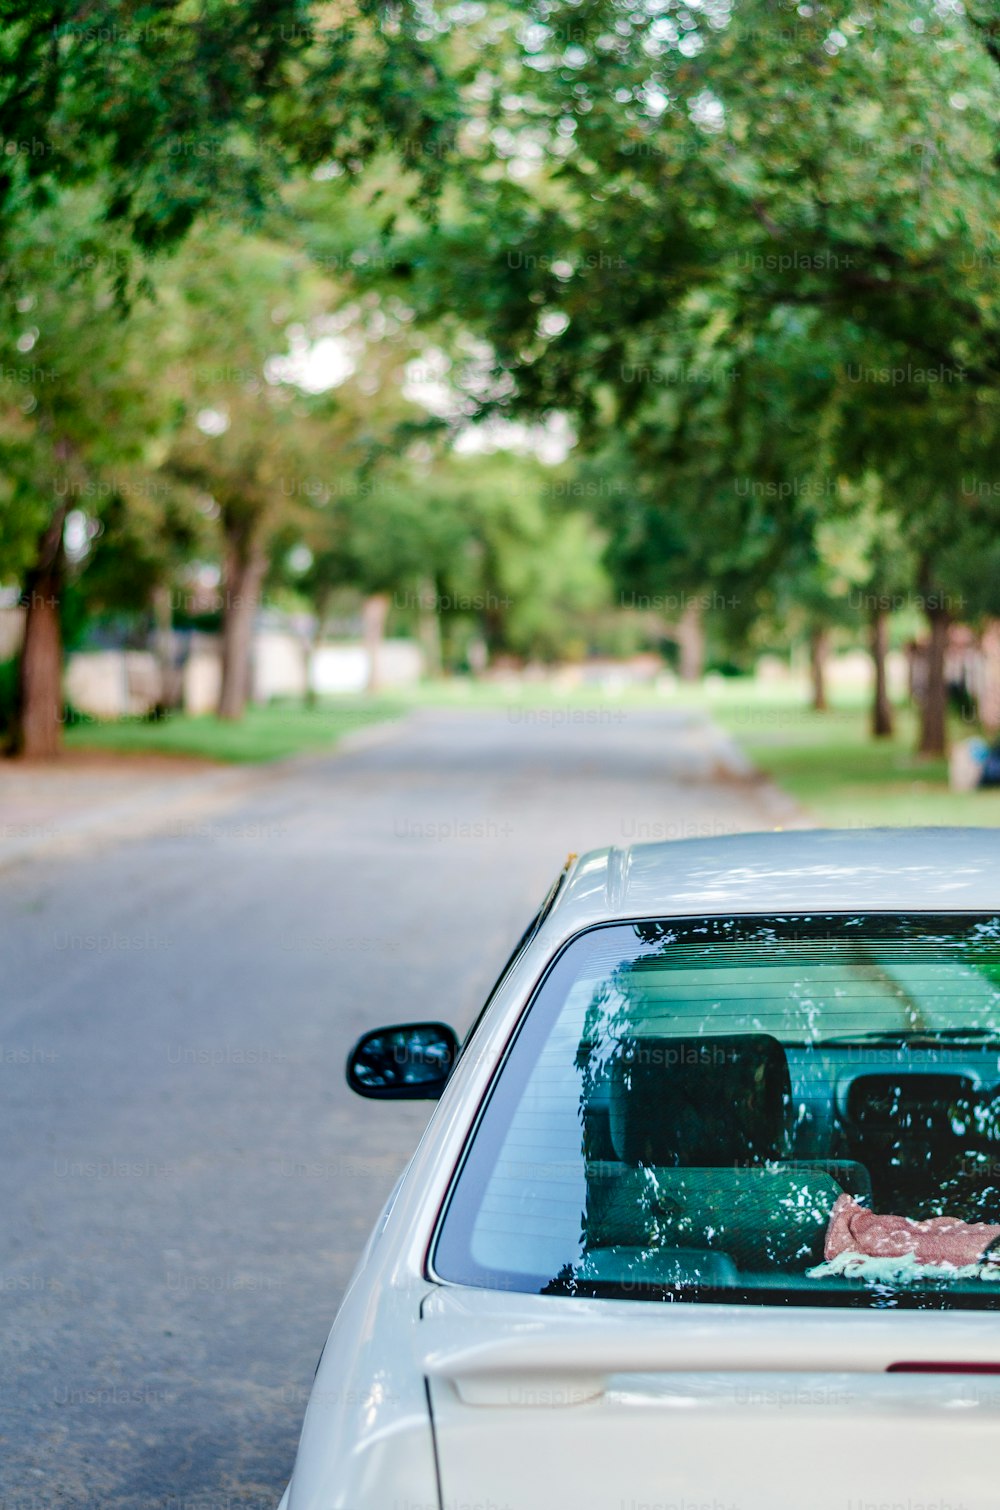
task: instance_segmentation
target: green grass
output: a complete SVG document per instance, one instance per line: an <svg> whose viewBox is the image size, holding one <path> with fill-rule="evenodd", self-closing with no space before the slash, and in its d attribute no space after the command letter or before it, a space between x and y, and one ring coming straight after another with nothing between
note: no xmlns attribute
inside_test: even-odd
<svg viewBox="0 0 1000 1510"><path fill-rule="evenodd" d="M830 826L906 825L1000 825L1000 789L955 794L948 789L947 764L945 760L926 760L915 755L916 731L915 717L909 709L897 710L895 735L890 739L875 741L868 736L866 709L842 704L821 715L789 704L785 690L779 699L770 701L759 690L752 699L739 702L728 687L725 696L707 696L704 705L733 737L754 763L819 821ZM956 723L952 737L963 738L975 731Z"/></svg>
<svg viewBox="0 0 1000 1510"><path fill-rule="evenodd" d="M249 707L241 721L223 722L210 715L194 717L178 714L154 723L139 719L91 720L66 728L66 748L102 750L118 754L151 754L196 757L219 762L251 763L271 761L297 754L331 749L343 735L367 724L399 717L406 707L399 699L388 697L345 697L320 702L312 709L291 702Z"/></svg>

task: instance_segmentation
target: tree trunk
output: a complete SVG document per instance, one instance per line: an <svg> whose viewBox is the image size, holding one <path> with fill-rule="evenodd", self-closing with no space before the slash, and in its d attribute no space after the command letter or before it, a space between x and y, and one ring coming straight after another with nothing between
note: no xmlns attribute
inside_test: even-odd
<svg viewBox="0 0 1000 1510"><path fill-rule="evenodd" d="M828 710L827 684L827 664L830 646L830 631L826 628L815 628L810 632L809 645L811 691L811 707L813 711L824 712Z"/></svg>
<svg viewBox="0 0 1000 1510"><path fill-rule="evenodd" d="M312 630L303 640L304 674L305 679L304 706L312 711L317 705L317 694L314 683L314 669L318 651L324 640L331 595L328 589L322 588L317 590L317 595L313 604L314 622Z"/></svg>
<svg viewBox="0 0 1000 1510"><path fill-rule="evenodd" d="M687 603L677 624L676 634L679 651L679 679L685 683L701 682L704 671L705 649L705 637L701 606L696 598Z"/></svg>
<svg viewBox="0 0 1000 1510"><path fill-rule="evenodd" d="M63 701L62 690L62 646L60 620L60 604L64 575L63 532L66 510L64 506L57 508L40 544L36 563L26 577L23 600L26 610L24 638L18 672L18 706L14 732L14 752L24 758L45 759L57 757L60 749Z"/></svg>
<svg viewBox="0 0 1000 1510"><path fill-rule="evenodd" d="M320 630L318 626L311 634L303 637L302 644L304 685L303 698L304 707L308 710L314 710L317 704L317 695L313 679L313 674L317 651L320 643Z"/></svg>
<svg viewBox="0 0 1000 1510"><path fill-rule="evenodd" d="M947 712L946 653L950 616L944 606L926 609L930 630L930 638L927 652L925 684L920 706L920 732L918 749L921 756L942 757L947 753Z"/></svg>
<svg viewBox="0 0 1000 1510"><path fill-rule="evenodd" d="M888 615L884 610L876 608L873 612L870 628L870 646L874 669L874 683L871 719L871 731L874 738L890 737L893 732L893 713L888 691L886 659L888 647Z"/></svg>
<svg viewBox="0 0 1000 1510"><path fill-rule="evenodd" d="M374 594L365 600L362 612L364 643L368 658L368 673L367 692L372 693L381 690L382 683L381 672L381 652L390 603L388 594Z"/></svg>
<svg viewBox="0 0 1000 1510"><path fill-rule="evenodd" d="M991 739L995 739L1000 731L1000 619L992 618L986 622L981 639L983 666L982 680L978 701L978 714L985 733Z"/></svg>
<svg viewBox="0 0 1000 1510"><path fill-rule="evenodd" d="M418 638L424 654L425 673L430 678L439 678L442 673L442 641L440 619L438 606L440 601L435 582L430 577L421 582L418 591Z"/></svg>
<svg viewBox="0 0 1000 1510"><path fill-rule="evenodd" d="M259 546L242 542L230 544L227 550L224 580L222 647L222 676L218 710L219 718L234 720L242 718L251 690L251 663L254 623L267 564L266 556Z"/></svg>
<svg viewBox="0 0 1000 1510"><path fill-rule="evenodd" d="M183 701L182 675L180 667L176 664L175 639L172 622L172 608L170 587L166 584L159 584L153 589L152 599L154 618L153 649L158 671L159 685L156 708L158 714L178 709Z"/></svg>

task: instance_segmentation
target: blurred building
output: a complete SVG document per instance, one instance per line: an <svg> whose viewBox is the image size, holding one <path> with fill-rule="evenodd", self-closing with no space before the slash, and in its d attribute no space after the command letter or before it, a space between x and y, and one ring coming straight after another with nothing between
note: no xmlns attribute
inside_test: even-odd
<svg viewBox="0 0 1000 1510"><path fill-rule="evenodd" d="M100 642L68 655L63 683L67 702L80 713L96 718L144 717L160 706L176 705L189 714L203 714L215 711L221 684L221 636L195 629L170 630L168 644L148 647L125 643L125 636L105 627ZM251 655L251 698L260 704L282 699L304 699L310 692L321 696L362 692L371 684L372 652L360 639L315 640L299 626L288 626L271 614L262 615L254 633ZM415 641L387 638L378 648L378 680L381 690L413 686L424 674L424 651ZM17 656L23 636L24 611L14 603L0 604L0 661Z"/></svg>

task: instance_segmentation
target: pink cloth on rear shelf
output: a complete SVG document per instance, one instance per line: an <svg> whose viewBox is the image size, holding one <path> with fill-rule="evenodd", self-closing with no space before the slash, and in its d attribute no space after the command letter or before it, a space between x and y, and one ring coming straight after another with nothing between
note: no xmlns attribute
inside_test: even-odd
<svg viewBox="0 0 1000 1510"><path fill-rule="evenodd" d="M824 1256L828 1262L845 1251L873 1257L904 1257L911 1254L919 1263L963 1266L979 1262L992 1242L1000 1237L1000 1225L966 1222L960 1219L946 1216L920 1221L896 1215L879 1215L863 1207L851 1195L843 1194L835 1202L826 1234Z"/></svg>

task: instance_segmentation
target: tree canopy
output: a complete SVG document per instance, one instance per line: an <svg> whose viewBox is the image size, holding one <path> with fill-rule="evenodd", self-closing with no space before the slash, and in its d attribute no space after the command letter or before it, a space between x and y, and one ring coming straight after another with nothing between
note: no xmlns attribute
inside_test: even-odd
<svg viewBox="0 0 1000 1510"><path fill-rule="evenodd" d="M214 557L238 612L225 629L240 645L268 581L323 613L333 594L382 595L398 623L419 633L431 601L460 660L476 635L494 652L557 658L606 644L607 612L655 601L665 628L706 615L719 652L744 664L763 641L804 639L818 652L832 631L884 639L884 601L924 612L939 660L948 619L1000 615L994 559L1000 329L997 129L1000 112L998 21L979 0L653 0L552 0L433 9L414 5L140 6L122 2L101 9L6 5L2 17L0 301L5 312L0 424L4 517L0 574L23 587L31 616L78 577L95 607L147 600L203 557ZM223 690L224 712L240 713L245 673ZM940 708L927 710L923 745L941 745ZM87 538L66 554L68 514ZM55 727L51 673L42 700Z"/></svg>

